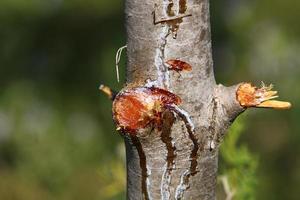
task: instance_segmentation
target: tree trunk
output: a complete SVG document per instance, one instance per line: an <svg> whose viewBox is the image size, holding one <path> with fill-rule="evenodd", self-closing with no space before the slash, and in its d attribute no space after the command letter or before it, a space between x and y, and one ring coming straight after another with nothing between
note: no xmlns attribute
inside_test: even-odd
<svg viewBox="0 0 300 200"><path fill-rule="evenodd" d="M236 100L235 95L236 87L230 88L216 85L213 72L209 9L209 0L126 0L127 55L127 84L142 85L150 82L154 85L171 91L182 98L183 102L180 106L182 117L175 117L167 112L163 114L164 124L161 132L154 131L134 137L125 137L127 160L127 198L131 200L138 199L216 199L216 182L218 163L218 146L229 124L243 109ZM169 71L165 63L168 59L176 59L183 60L192 66L192 72L187 73L181 72L180 74L175 71Z"/></svg>
<svg viewBox="0 0 300 200"><path fill-rule="evenodd" d="M291 103L272 100L277 97L277 91L272 91L272 86L264 86L258 88L248 83L244 83L230 87L215 84L213 69L208 0L126 0L127 56L127 85L121 92L116 95L107 87L101 84L100 89L113 100L113 116L117 126L117 130L121 130L125 139L127 163L127 199L134 200L144 199L149 200L154 199L171 200L188 199L207 200L216 199L216 183L218 164L218 149L227 129L233 121L246 107L264 107L282 109L291 108ZM116 57L120 57L121 48Z"/></svg>

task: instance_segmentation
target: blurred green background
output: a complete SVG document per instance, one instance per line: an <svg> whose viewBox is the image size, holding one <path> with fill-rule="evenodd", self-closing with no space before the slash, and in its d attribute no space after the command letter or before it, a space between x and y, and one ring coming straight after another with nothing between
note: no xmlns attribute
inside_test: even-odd
<svg viewBox="0 0 300 200"><path fill-rule="evenodd" d="M116 82L114 66L115 53L117 49L125 44L124 14L123 15L124 1L118 0L0 0L0 200L87 200L125 199L125 178L124 151L121 137L115 134L110 112L111 104L97 89L101 82L120 90L122 85ZM300 1L292 0L281 1L277 0L213 0L211 4L211 12L213 47L215 71L218 82L228 85L243 81L251 81L259 85L261 80L274 84L282 99L290 100L293 104L293 109L288 111L262 110L251 109L231 128L232 138L228 138L222 148L220 163L220 174L228 176L232 185L238 192L236 199L299 199L300 171L300 160L298 156L300 152L300 109L298 103L300 97L299 80L300 70L300 25ZM124 81L124 66L125 62L123 57L121 64L121 80Z"/></svg>

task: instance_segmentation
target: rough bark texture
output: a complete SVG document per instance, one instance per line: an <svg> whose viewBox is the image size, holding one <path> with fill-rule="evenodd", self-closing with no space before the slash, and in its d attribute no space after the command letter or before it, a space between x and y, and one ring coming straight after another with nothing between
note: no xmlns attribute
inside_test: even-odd
<svg viewBox="0 0 300 200"><path fill-rule="evenodd" d="M127 159L127 198L131 200L150 199L198 199L216 199L216 182L218 163L218 147L229 125L239 113L243 111L236 99L236 86L228 88L221 85L216 85L213 72L209 14L209 0L126 0L127 55L127 84L141 86L148 83L158 87L164 88L176 94L182 98L183 102L176 110L168 110L163 113L163 127L161 131L153 130L138 135L134 137L125 136ZM168 71L165 62L170 59L178 59L189 63L193 68L192 72L178 74L174 71Z"/></svg>

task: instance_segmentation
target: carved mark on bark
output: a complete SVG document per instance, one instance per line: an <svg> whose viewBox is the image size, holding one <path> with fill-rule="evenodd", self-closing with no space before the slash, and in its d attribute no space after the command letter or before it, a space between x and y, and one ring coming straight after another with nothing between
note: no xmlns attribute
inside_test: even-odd
<svg viewBox="0 0 300 200"><path fill-rule="evenodd" d="M158 5L156 4L155 3L154 20L154 24L156 25L161 23L165 24L169 27L169 31L171 31L174 39L178 38L177 37L177 32L181 23L183 22L183 18L193 16L190 14L186 14L187 8L187 4L186 0L177 0L174 4L174 0L164 0ZM157 16L156 13L159 7L159 5L161 5L162 9L162 17L159 17L159 19L156 19ZM176 4L177 8L175 10L174 8Z"/></svg>
<svg viewBox="0 0 300 200"><path fill-rule="evenodd" d="M162 178L161 187L161 196L163 200L167 200L170 199L170 188L169 190L171 179L171 175L172 171L175 167L176 150L176 148L173 143L172 141L171 132L171 128L175 120L175 118L172 112L166 111L163 114L163 126L162 130L161 137L162 142L166 145L167 151L167 155L166 159L167 161Z"/></svg>
<svg viewBox="0 0 300 200"><path fill-rule="evenodd" d="M146 156L142 147L141 142L140 142L138 137L134 136L130 136L133 144L136 147L139 157L141 172L141 182L142 192L145 200L150 200L147 185L148 173L146 161Z"/></svg>

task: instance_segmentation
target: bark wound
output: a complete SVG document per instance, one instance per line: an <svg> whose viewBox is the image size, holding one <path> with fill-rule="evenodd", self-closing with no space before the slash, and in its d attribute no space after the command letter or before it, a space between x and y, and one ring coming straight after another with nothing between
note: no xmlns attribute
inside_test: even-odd
<svg viewBox="0 0 300 200"><path fill-rule="evenodd" d="M175 168L176 148L172 142L171 132L171 128L175 120L175 118L172 112L165 111L163 115L163 126L162 130L161 137L162 142L166 145L167 151L167 155L166 159L167 161L162 178L161 189L161 193L162 199L170 199L170 190L169 188L171 180L171 174L173 169Z"/></svg>
<svg viewBox="0 0 300 200"><path fill-rule="evenodd" d="M113 117L115 122L117 126L117 130L120 130L126 134L132 135L136 135L147 128L156 128L157 130L161 130L162 120L161 118L164 107L169 106L175 104L177 105L181 103L181 99L176 95L166 90L160 88L152 87L136 87L134 88L126 89L118 93L113 102Z"/></svg>
<svg viewBox="0 0 300 200"><path fill-rule="evenodd" d="M145 200L149 200L149 195L147 185L148 173L146 161L146 157L140 141L139 141L138 137L134 136L131 136L131 139L134 146L136 147L139 157L141 172L141 182L142 192Z"/></svg>

